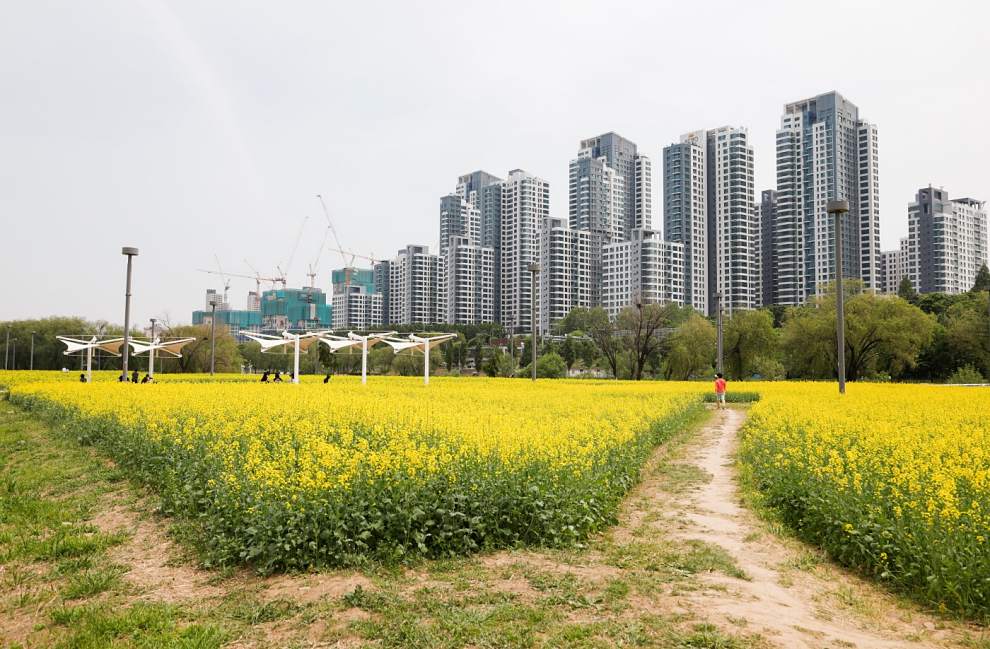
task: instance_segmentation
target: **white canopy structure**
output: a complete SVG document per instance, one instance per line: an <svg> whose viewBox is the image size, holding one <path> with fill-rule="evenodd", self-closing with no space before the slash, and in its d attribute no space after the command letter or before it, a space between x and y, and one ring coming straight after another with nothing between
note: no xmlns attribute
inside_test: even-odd
<svg viewBox="0 0 990 649"><path fill-rule="evenodd" d="M348 339L356 342L360 342L362 346L362 384L366 384L367 378L367 368L368 350L375 345L384 341L388 336L395 335L395 331L380 333L370 333L363 336L352 332L348 332Z"/></svg>
<svg viewBox="0 0 990 649"><path fill-rule="evenodd" d="M327 331L319 331L295 334L284 330L281 337L266 334L244 331L239 331L240 334L260 344L262 353L267 353L280 346L294 343L294 362L293 383L299 383L299 373L300 351L306 351L315 342L319 341L321 337L327 335Z"/></svg>
<svg viewBox="0 0 990 649"><path fill-rule="evenodd" d="M132 349L132 355L136 356L147 352L149 356L149 376L154 376L154 364L156 351L168 357L177 358L181 357L181 349L186 345L195 340L195 338L191 337L169 340L162 342L160 338L156 337L153 341L138 341L131 339L129 343Z"/></svg>
<svg viewBox="0 0 990 649"><path fill-rule="evenodd" d="M93 352L96 348L102 350L114 356L121 356L120 350L123 345L123 337L101 341L95 336L88 340L69 337L67 336L56 336L57 340L65 344L67 348L63 353L66 355L71 355L78 352L85 352L87 361L87 382L92 382L92 362Z"/></svg>
<svg viewBox="0 0 990 649"><path fill-rule="evenodd" d="M410 334L407 340L398 340L384 339L384 342L390 345L396 353L409 349L422 352L424 355L424 384L429 385L430 354L430 350L452 339L456 338L457 334L453 333L449 333L428 337L421 337L414 334Z"/></svg>

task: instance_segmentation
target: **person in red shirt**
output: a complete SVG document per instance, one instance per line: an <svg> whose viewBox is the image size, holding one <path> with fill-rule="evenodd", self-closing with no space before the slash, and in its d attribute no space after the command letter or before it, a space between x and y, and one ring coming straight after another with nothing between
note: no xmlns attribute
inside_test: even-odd
<svg viewBox="0 0 990 649"><path fill-rule="evenodd" d="M716 398L716 404L718 409L724 409L725 405L726 381L724 378L722 373L716 373L716 378L714 383Z"/></svg>

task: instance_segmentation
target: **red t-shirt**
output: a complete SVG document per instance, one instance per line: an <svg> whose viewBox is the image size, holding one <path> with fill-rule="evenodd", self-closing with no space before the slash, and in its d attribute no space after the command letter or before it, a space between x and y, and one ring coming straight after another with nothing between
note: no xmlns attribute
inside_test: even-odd
<svg viewBox="0 0 990 649"><path fill-rule="evenodd" d="M726 382L724 378L717 378L715 381L715 387L716 393L720 394L725 393L726 389Z"/></svg>

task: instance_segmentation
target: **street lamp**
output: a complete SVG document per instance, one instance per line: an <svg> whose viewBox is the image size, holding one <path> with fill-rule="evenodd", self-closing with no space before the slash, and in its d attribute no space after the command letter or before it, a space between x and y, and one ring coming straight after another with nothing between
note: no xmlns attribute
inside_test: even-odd
<svg viewBox="0 0 990 649"><path fill-rule="evenodd" d="M138 250L136 247L124 246L121 251L127 258L125 306L124 331L122 355L122 371L123 381L128 381L129 332L132 265L133 257L138 256Z"/></svg>
<svg viewBox="0 0 990 649"><path fill-rule="evenodd" d="M717 311L717 348L716 371L720 374L724 372L723 318L723 296L721 291L716 293Z"/></svg>
<svg viewBox="0 0 990 649"><path fill-rule="evenodd" d="M31 338L30 339L30 358L29 369L33 371L34 349L34 341L35 331L31 331L30 334Z"/></svg>
<svg viewBox="0 0 990 649"><path fill-rule="evenodd" d="M837 366L839 390L840 394L845 394L846 371L845 366L845 328L843 278L842 231L842 215L849 211L849 200L841 199L828 200L827 207L827 213L835 215L836 295Z"/></svg>
<svg viewBox="0 0 990 649"><path fill-rule="evenodd" d="M536 367L537 359L537 341L538 331L536 294L537 276L540 270L540 265L534 262L529 264L528 269L531 274L531 312L532 334L532 350L531 369L532 379L535 383L537 376L537 371Z"/></svg>
<svg viewBox="0 0 990 649"><path fill-rule="evenodd" d="M154 344L156 341L155 334L156 336L156 326L157 318L150 318L151 326L151 336L150 336L152 345L149 351L148 373L149 377L154 378L154 364L155 360L154 349Z"/></svg>
<svg viewBox="0 0 990 649"><path fill-rule="evenodd" d="M10 327L8 326L6 333L5 355L4 358L4 370L8 369L9 352L10 344Z"/></svg>
<svg viewBox="0 0 990 649"><path fill-rule="evenodd" d="M211 308L211 328L210 332L211 344L211 351L210 374L213 377L215 370L215 326L217 301L215 295L209 301Z"/></svg>

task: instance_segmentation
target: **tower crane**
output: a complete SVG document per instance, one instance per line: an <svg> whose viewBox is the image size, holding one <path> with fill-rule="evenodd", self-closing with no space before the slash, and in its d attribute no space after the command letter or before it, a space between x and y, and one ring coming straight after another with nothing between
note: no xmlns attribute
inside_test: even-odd
<svg viewBox="0 0 990 649"><path fill-rule="evenodd" d="M227 276L223 271L218 255L215 253L214 255L219 273L218 273L224 281L224 285L223 304L227 305L229 302L228 297L230 285L230 280Z"/></svg>
<svg viewBox="0 0 990 649"><path fill-rule="evenodd" d="M296 237L292 250L290 254L284 272L280 265L276 265L276 269L281 279L280 280L283 285L283 289L287 287L286 275L290 269L301 240L308 217L304 217Z"/></svg>
<svg viewBox="0 0 990 649"><path fill-rule="evenodd" d="M260 287L261 281L268 281L272 282L273 290L280 281L283 285L283 288L286 288L285 280L284 276L268 277L262 276L258 270L245 258L244 261L255 274L251 279L255 279L257 286L257 291L260 297ZM241 277L245 277L242 274Z"/></svg>
<svg viewBox="0 0 990 649"><path fill-rule="evenodd" d="M333 236L336 248L330 248L344 256L345 266L344 270L345 274L345 286L348 291L351 283L351 275L355 257L368 258L346 251L343 247L339 239L338 234L330 216L324 200L321 194L315 195L319 200L328 225L328 229Z"/></svg>
<svg viewBox="0 0 990 649"><path fill-rule="evenodd" d="M281 281L280 278L268 277L264 277L259 274L251 275L232 273L223 273L218 271L205 269L195 269L201 272L217 275L220 275L225 278L234 277L243 278L256 281L257 291L259 297L261 292L260 287L262 281L271 281L274 288L277 282Z"/></svg>

